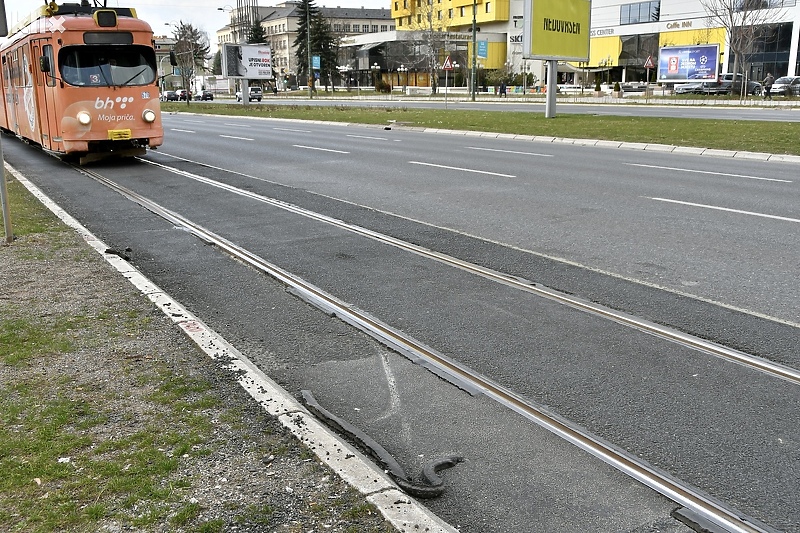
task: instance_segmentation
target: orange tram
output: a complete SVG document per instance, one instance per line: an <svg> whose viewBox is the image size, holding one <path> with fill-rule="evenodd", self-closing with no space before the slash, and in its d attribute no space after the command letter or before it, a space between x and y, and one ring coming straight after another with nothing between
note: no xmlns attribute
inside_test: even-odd
<svg viewBox="0 0 800 533"><path fill-rule="evenodd" d="M105 2L82 0L80 4L47 4L14 28L9 38L0 48L0 80L2 84L3 100L0 112L0 128L62 157L79 160L81 164L107 157L130 157L144 154L148 148L155 148L163 142L156 59L152 30L149 24L137 18L134 9L114 7L107 9Z"/></svg>

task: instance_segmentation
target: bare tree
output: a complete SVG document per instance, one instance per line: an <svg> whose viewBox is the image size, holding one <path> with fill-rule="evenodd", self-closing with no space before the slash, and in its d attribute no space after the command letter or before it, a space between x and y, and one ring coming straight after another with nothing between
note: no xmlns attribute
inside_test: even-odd
<svg viewBox="0 0 800 533"><path fill-rule="evenodd" d="M740 69L740 63L747 64L754 51L757 39L761 37L764 27L780 19L782 15L782 0L699 0L707 14L708 27L723 27L726 31L728 42L728 53L734 53L734 63L731 71L734 75L734 88L736 79ZM746 93L746 75L744 81L741 86Z"/></svg>
<svg viewBox="0 0 800 533"><path fill-rule="evenodd" d="M191 99L188 93L190 89L190 82L195 79L195 73L197 69L205 69L205 58L208 54L210 49L208 37L206 33L196 28L191 24L180 21L174 31L174 37L176 42L173 51L177 65L180 69L180 74L183 86L187 91L187 106Z"/></svg>
<svg viewBox="0 0 800 533"><path fill-rule="evenodd" d="M441 51L448 52L447 48L449 47L448 32L451 21L450 11L445 11L442 4L434 4L432 0L410 0L415 2L415 8L411 23L407 29L418 32L422 37L417 50L425 60L431 86L435 89L437 81L436 68Z"/></svg>

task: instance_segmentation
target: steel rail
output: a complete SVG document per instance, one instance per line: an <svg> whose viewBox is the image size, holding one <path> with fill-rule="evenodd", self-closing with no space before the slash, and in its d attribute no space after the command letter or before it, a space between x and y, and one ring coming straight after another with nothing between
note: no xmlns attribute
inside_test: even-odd
<svg viewBox="0 0 800 533"><path fill-rule="evenodd" d="M788 381L800 385L800 370L789 367L669 328L607 307L556 291L530 281L509 275L432 250L359 226L285 202L271 198L208 178L151 161L142 159L141 161L193 180L268 204L305 217L328 224L377 241L439 262L479 276L618 323L726 360L731 361Z"/></svg>
<svg viewBox="0 0 800 533"><path fill-rule="evenodd" d="M145 197L91 170L75 167L83 173L168 221L183 228L203 241L212 243L233 257L287 285L305 300L314 304L324 311L333 313L391 348L406 354L411 353L447 374L470 384L491 398L606 463L725 530L732 533L771 533L775 531L703 494L698 490L657 470L627 453L583 430L576 425L523 398L512 391L452 360L410 337L309 283L228 240Z"/></svg>

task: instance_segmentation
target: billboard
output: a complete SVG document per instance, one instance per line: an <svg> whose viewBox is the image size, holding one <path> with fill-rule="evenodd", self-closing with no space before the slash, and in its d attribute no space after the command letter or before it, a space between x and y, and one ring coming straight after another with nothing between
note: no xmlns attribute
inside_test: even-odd
<svg viewBox="0 0 800 533"><path fill-rule="evenodd" d="M263 79L272 79L271 50L269 45L259 44L222 44L222 71L224 76L230 78Z"/></svg>
<svg viewBox="0 0 800 533"><path fill-rule="evenodd" d="M709 44L707 45L690 45L666 47L661 48L659 52L658 81L668 83L712 80L716 80L718 76L719 44Z"/></svg>
<svg viewBox="0 0 800 533"><path fill-rule="evenodd" d="M523 46L523 59L535 59L586 62L589 58L591 0L526 0L524 5Z"/></svg>

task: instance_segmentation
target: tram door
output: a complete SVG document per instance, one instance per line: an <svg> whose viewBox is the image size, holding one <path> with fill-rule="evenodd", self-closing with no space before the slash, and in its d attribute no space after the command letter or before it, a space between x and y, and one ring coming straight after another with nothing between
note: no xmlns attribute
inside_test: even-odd
<svg viewBox="0 0 800 533"><path fill-rule="evenodd" d="M42 146L47 149L57 149L58 140L53 140L54 137L60 138L60 130L57 117L55 91L56 84L53 48L50 38L36 40L32 46L33 72L36 103Z"/></svg>
<svg viewBox="0 0 800 533"><path fill-rule="evenodd" d="M7 128L15 133L19 133L19 129L17 103L19 99L17 88L19 84L19 48L8 51L3 57L4 81L4 91L7 120Z"/></svg>

